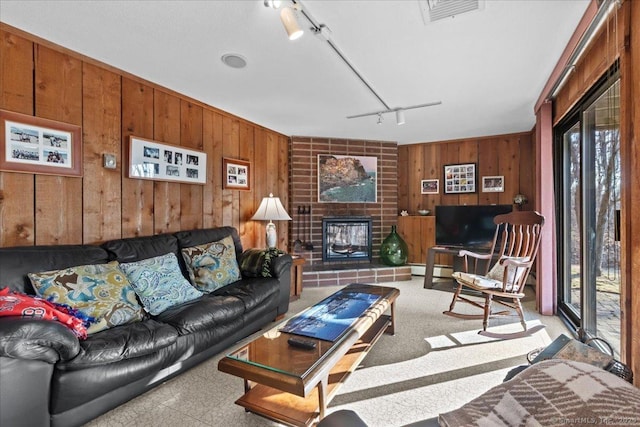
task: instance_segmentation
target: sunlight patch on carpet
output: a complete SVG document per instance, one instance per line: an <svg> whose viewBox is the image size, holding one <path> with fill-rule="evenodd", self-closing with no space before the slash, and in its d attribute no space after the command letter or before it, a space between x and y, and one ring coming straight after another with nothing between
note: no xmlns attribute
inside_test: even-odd
<svg viewBox="0 0 640 427"><path fill-rule="evenodd" d="M411 384L418 385L435 381L446 381L450 378L457 378L463 373L472 375L479 372L502 369L508 361L510 367L528 363L526 357L527 353L538 348L547 346L552 340L544 329L526 337L509 340L501 340L479 336L476 330L448 334L425 338L429 346L432 341L441 347L429 349L425 347L425 353L418 357L400 362L368 367L366 358L359 369L355 371L341 388L340 393L353 393L381 387L404 387ZM503 325L495 329L501 330L512 325ZM531 326L535 323L540 321L532 321Z"/></svg>
<svg viewBox="0 0 640 427"><path fill-rule="evenodd" d="M468 345L473 344L486 343L499 340L498 338L492 338L478 334L478 330L472 330L425 338L425 340L430 346L432 350L440 350L452 347ZM503 325L495 327L491 327L487 329L489 332L500 333L520 332L523 329L519 322L514 322L513 324ZM541 324L540 320L536 319L534 320L526 321L528 328L532 328Z"/></svg>

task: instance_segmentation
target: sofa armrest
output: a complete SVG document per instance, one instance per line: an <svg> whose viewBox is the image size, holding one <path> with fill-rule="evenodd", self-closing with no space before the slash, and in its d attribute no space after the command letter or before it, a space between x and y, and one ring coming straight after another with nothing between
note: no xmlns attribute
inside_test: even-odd
<svg viewBox="0 0 640 427"><path fill-rule="evenodd" d="M80 350L80 344L78 339L71 330L59 322L10 316L0 318L0 356L17 359L37 360L53 364L60 360L64 361L69 360L76 356Z"/></svg>
<svg viewBox="0 0 640 427"><path fill-rule="evenodd" d="M54 365L40 360L26 360L0 356L0 426L51 426L51 416L49 412L49 402Z"/></svg>
<svg viewBox="0 0 640 427"><path fill-rule="evenodd" d="M279 283L279 292L278 315L284 315L288 310L290 298L291 282L291 273L292 259L291 255L286 253L280 256L279 256L273 260L271 267L273 277L277 279Z"/></svg>
<svg viewBox="0 0 640 427"><path fill-rule="evenodd" d="M285 314L288 310L290 295L292 258L290 254L283 253L274 255L270 260L269 270L271 277L277 280L279 289L278 306L277 315ZM262 277L262 269L265 262L265 251L258 249L248 249L241 253L238 259L240 267L241 273L244 277Z"/></svg>
<svg viewBox="0 0 640 427"><path fill-rule="evenodd" d="M279 278L289 273L290 278L290 271L292 263L292 256L286 253L277 257L272 261L271 268L271 272L274 277Z"/></svg>

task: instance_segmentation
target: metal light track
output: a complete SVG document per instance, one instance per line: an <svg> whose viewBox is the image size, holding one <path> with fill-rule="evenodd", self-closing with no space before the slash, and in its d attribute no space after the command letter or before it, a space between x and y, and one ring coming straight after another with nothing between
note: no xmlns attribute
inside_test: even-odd
<svg viewBox="0 0 640 427"><path fill-rule="evenodd" d="M390 109L379 111L349 116L347 116L347 119L350 119L363 117L372 116L388 113L392 113L398 111L404 111L412 109L422 108L432 106L439 105L443 103L441 101L437 101L429 103L416 105L402 108Z"/></svg>
<svg viewBox="0 0 640 427"><path fill-rule="evenodd" d="M367 113L358 115L348 116L347 119L376 115L386 113L426 107L442 104L440 101L400 108L392 109L376 91L339 48L327 35L323 28L326 30L326 26L317 22L303 5L300 0L291 0L296 7L312 26L312 30L315 34L320 35L325 39L331 48L349 68L379 102L384 106L385 110L371 113Z"/></svg>

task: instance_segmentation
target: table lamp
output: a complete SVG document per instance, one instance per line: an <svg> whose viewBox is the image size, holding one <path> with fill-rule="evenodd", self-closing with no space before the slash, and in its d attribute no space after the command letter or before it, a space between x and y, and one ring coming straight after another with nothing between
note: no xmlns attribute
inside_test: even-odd
<svg viewBox="0 0 640 427"><path fill-rule="evenodd" d="M266 227L266 242L268 247L276 247L277 237L276 227L273 221L284 220L293 220L286 211L278 197L274 197L271 192L268 197L264 197L260 204L258 209L251 219L252 220L265 220L269 221Z"/></svg>

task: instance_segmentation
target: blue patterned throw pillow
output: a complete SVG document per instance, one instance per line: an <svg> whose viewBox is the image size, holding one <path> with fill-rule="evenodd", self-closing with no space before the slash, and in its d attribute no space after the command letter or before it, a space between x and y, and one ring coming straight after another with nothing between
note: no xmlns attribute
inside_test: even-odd
<svg viewBox="0 0 640 427"><path fill-rule="evenodd" d="M241 279L240 269L238 265L233 238L229 236L221 240L197 246L182 249L182 254L187 266L192 284L198 289L208 293Z"/></svg>
<svg viewBox="0 0 640 427"><path fill-rule="evenodd" d="M145 310L152 315L158 315L169 308L201 297L202 293L191 286L181 273L177 258L172 252L168 254L131 263L124 263L120 265L143 304Z"/></svg>

